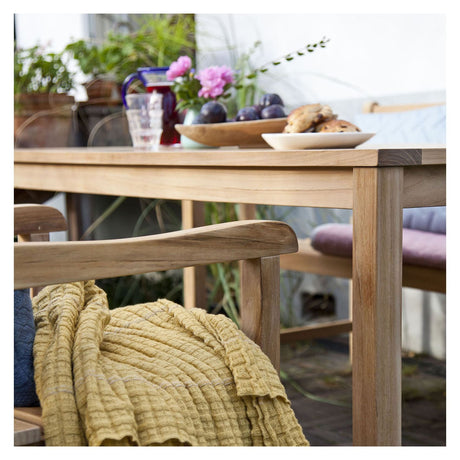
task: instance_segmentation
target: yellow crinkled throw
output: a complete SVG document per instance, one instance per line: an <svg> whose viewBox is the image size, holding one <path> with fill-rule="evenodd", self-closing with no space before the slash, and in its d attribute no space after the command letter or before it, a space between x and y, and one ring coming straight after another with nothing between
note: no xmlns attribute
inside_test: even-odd
<svg viewBox="0 0 460 460"><path fill-rule="evenodd" d="M35 379L42 410L46 445L144 445L241 446L256 445L275 446L304 446L308 444L296 419L276 371L260 348L251 341L226 316L209 314L201 309L187 310L177 304L164 300L109 310L105 293L91 281L50 286L44 289L34 299L34 310L37 329L34 348Z"/></svg>

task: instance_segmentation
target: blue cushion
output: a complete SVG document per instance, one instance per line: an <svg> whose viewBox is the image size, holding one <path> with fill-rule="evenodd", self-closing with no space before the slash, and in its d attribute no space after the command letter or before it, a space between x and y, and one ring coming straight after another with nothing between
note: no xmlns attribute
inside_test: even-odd
<svg viewBox="0 0 460 460"><path fill-rule="evenodd" d="M425 143L446 144L446 105L440 105L422 109L400 112L359 114L355 116L354 123L364 132L372 132L377 134L362 145L377 144L418 143L427 144Z"/></svg>
<svg viewBox="0 0 460 460"><path fill-rule="evenodd" d="M38 399L35 389L33 359L33 346L35 334L35 329L32 305L28 289L14 291L14 403L15 407L34 406L40 405Z"/></svg>

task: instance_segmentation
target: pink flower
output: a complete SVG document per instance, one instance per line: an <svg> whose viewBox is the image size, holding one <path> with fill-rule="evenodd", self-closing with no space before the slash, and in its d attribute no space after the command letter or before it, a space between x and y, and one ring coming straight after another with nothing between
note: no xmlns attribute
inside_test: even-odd
<svg viewBox="0 0 460 460"><path fill-rule="evenodd" d="M225 66L222 66L220 67L221 71L221 78L227 83L234 83L233 72L229 67Z"/></svg>
<svg viewBox="0 0 460 460"><path fill-rule="evenodd" d="M223 93L225 84L234 82L232 70L226 66L212 66L201 71L197 74L197 78L200 82L202 87L198 93L198 97L215 98Z"/></svg>
<svg viewBox="0 0 460 460"><path fill-rule="evenodd" d="M172 80L183 75L191 68L192 62L189 56L180 56L178 60L172 63L166 73L167 79L171 81Z"/></svg>

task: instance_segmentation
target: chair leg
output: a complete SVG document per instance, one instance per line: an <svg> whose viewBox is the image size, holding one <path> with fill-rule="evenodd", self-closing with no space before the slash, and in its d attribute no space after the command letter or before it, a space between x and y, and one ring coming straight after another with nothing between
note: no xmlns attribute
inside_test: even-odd
<svg viewBox="0 0 460 460"><path fill-rule="evenodd" d="M279 256L245 260L241 262L241 329L248 337L258 344L270 359L279 373L280 366L280 265Z"/></svg>

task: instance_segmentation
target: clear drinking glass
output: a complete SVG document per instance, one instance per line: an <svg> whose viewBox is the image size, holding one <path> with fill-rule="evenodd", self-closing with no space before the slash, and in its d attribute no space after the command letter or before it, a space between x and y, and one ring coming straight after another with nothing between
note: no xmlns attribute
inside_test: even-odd
<svg viewBox="0 0 460 460"><path fill-rule="evenodd" d="M141 67L135 72L127 76L122 86L122 99L126 108L127 104L126 98L131 83L136 80L140 81L148 93L155 92L160 93L163 97L162 101L163 117L163 132L161 137L160 144L165 145L171 145L180 143L180 135L175 128L175 124L181 123L182 118L176 108L176 97L172 89L173 82L167 80L166 73L169 67Z"/></svg>
<svg viewBox="0 0 460 460"><path fill-rule="evenodd" d="M163 129L162 116L163 118L162 101L162 94L155 92L150 93L132 94L126 96L127 108L126 112L129 126L129 131L135 148L139 148L145 150L157 150L159 145Z"/></svg>

